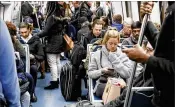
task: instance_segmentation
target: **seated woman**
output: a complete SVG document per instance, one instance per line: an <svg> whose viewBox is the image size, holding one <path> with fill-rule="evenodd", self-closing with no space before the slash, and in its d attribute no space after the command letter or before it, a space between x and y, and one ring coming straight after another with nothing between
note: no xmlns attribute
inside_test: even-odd
<svg viewBox="0 0 175 107"><path fill-rule="evenodd" d="M92 56L90 64L89 62L88 72L88 76L93 79L98 79L94 90L96 95L96 96L101 97L102 95L106 84L102 84L98 78L99 78L104 75L107 75L112 76L117 78L121 78L125 80L127 80L131 75L132 70L131 66L132 66L131 62L127 56L117 47L120 42L120 38L119 33L116 29L110 28L106 33L102 42L102 46L101 50L96 51L93 56ZM113 69L115 70L112 70Z"/></svg>

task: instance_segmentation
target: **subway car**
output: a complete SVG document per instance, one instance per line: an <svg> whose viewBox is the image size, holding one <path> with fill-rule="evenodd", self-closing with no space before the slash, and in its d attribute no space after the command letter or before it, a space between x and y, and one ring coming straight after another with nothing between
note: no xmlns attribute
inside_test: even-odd
<svg viewBox="0 0 175 107"><path fill-rule="evenodd" d="M141 1L0 1L0 18L1 22L0 39L0 72L5 72L6 68L9 74L1 73L0 80L0 107L173 107L174 99L174 52L174 21L175 17L174 12L175 3L166 1L149 2ZM143 10L149 12L143 14ZM4 52L10 49L9 53ZM11 79L6 77L8 74Z"/></svg>

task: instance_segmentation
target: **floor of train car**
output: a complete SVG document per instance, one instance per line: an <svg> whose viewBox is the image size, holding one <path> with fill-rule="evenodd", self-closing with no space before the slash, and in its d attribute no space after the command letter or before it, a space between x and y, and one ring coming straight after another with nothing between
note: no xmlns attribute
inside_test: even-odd
<svg viewBox="0 0 175 107"><path fill-rule="evenodd" d="M46 75L45 79L38 79L37 81L37 85L35 90L37 98L37 102L33 103L32 102L32 107L63 107L68 104L74 103L76 102L66 102L63 97L60 90L60 87L56 89L52 90L44 90L44 87L49 84L50 80L51 80L51 76L50 73L46 73ZM67 60L65 60L60 62L62 62L63 65L66 61ZM38 73L38 76L40 76L40 73Z"/></svg>

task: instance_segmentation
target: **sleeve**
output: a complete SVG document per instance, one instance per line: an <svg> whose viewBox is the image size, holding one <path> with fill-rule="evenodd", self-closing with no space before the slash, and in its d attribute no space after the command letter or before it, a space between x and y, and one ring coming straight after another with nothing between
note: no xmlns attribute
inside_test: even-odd
<svg viewBox="0 0 175 107"><path fill-rule="evenodd" d="M127 79L131 76L132 68L132 63L127 56L123 53L122 52L120 56L119 56L116 54L110 53L108 57L110 62L111 62L113 66L116 71L122 78Z"/></svg>
<svg viewBox="0 0 175 107"><path fill-rule="evenodd" d="M175 70L174 66L174 62L172 61L167 60L163 58L152 56L148 59L147 64L147 68L155 69L157 70L146 70L148 71L152 71L156 73L158 70L158 74L160 72L165 72L167 75L167 73L171 75L174 75Z"/></svg>
<svg viewBox="0 0 175 107"><path fill-rule="evenodd" d="M95 54L89 57L91 57L91 62L89 63L88 72L88 76L93 79L96 79L102 75L101 69L98 69L98 67L97 62L95 58ZM90 60L90 59L89 58L89 60Z"/></svg>
<svg viewBox="0 0 175 107"><path fill-rule="evenodd" d="M154 49L155 49L155 46L158 38L158 34L159 32L156 28L152 22L148 21L145 32L144 34L145 34L148 40Z"/></svg>
<svg viewBox="0 0 175 107"><path fill-rule="evenodd" d="M3 91L3 93L9 105L9 107L21 107L20 102L20 92L18 79L17 75L15 59L15 56L13 47L9 32L8 31L7 27L3 21L1 19L0 22L0 31L4 31L2 32L0 32L0 41L1 39L0 46L0 81L2 85Z"/></svg>
<svg viewBox="0 0 175 107"><path fill-rule="evenodd" d="M41 38L47 36L48 36L49 32L49 31L55 22L53 17L51 16L49 16L47 20L46 24L44 28L45 29L35 35L38 36Z"/></svg>
<svg viewBox="0 0 175 107"><path fill-rule="evenodd" d="M43 44L42 46L40 39L37 44L37 50L36 48L37 52L37 53L38 54L34 55L37 60L39 61L43 61L44 59L44 55Z"/></svg>

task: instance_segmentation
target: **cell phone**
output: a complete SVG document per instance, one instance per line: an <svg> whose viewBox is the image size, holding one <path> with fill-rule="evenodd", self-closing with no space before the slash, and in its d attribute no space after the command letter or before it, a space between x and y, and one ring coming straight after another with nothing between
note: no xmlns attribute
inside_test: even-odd
<svg viewBox="0 0 175 107"><path fill-rule="evenodd" d="M108 68L109 71L114 71L114 69L112 68Z"/></svg>
<svg viewBox="0 0 175 107"><path fill-rule="evenodd" d="M122 45L121 48L124 49L129 48L133 48L133 45Z"/></svg>

